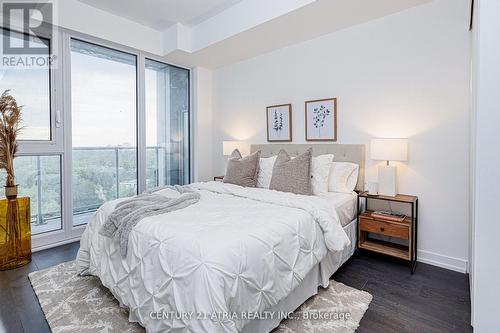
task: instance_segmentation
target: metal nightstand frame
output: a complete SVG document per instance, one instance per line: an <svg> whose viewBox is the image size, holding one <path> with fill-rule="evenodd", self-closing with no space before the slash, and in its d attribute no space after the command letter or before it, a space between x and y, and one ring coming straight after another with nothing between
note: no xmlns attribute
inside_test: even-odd
<svg viewBox="0 0 500 333"><path fill-rule="evenodd" d="M357 236L359 240L359 233L360 213L361 215L360 206L360 201L363 197L365 200L365 210L369 210L368 207L368 199L396 202L410 204L411 208L411 227L412 239L411 260L409 260L411 274L413 274L416 268L417 262L417 249L418 227L418 197L409 195L402 195L398 194L396 197L392 197L380 195L368 195L367 192L359 192L357 200L357 223L358 221ZM357 251L359 251L357 244L356 243Z"/></svg>

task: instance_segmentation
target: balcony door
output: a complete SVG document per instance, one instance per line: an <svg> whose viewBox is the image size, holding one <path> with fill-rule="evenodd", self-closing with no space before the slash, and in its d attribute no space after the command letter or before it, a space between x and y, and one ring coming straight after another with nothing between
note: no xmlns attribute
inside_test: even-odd
<svg viewBox="0 0 500 333"><path fill-rule="evenodd" d="M106 201L136 195L138 190L137 137L137 60L135 55L123 52L75 39L71 39L71 71L72 175L72 189L73 225L77 226L86 224L97 208Z"/></svg>
<svg viewBox="0 0 500 333"><path fill-rule="evenodd" d="M189 183L189 74L187 70L149 59L145 59L145 108L146 160L146 188L165 185L184 184Z"/></svg>

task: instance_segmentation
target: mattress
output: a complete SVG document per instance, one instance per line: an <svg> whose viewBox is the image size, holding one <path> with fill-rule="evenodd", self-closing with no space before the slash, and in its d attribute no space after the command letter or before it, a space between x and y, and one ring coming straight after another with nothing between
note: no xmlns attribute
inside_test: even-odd
<svg viewBox="0 0 500 333"><path fill-rule="evenodd" d="M347 226L356 216L357 199L357 195L355 192L349 193L329 192L321 195L319 197L323 198L329 202L336 210L342 226L343 227Z"/></svg>

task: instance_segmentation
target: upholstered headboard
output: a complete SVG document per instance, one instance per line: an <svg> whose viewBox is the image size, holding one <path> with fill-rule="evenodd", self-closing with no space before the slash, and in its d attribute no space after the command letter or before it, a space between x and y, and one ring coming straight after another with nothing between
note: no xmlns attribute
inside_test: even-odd
<svg viewBox="0 0 500 333"><path fill-rule="evenodd" d="M361 144L251 144L251 151L252 153L260 149L262 157L267 157L277 155L281 149L286 150L290 155L295 156L305 152L309 147L313 147L313 156L316 156L324 154L334 154L334 161L341 162L351 162L359 165L359 172L356 190L362 191L364 188L365 166L365 146Z"/></svg>

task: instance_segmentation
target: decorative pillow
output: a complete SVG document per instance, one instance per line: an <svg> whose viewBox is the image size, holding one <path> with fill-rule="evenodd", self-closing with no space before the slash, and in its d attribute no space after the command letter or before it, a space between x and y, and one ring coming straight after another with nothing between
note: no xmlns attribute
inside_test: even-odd
<svg viewBox="0 0 500 333"><path fill-rule="evenodd" d="M273 172L270 187L271 190L276 190L286 192L291 192L297 194L312 195L311 186L311 175L312 153L312 148L309 148L306 152L292 159L285 150L280 150L273 168Z"/></svg>
<svg viewBox="0 0 500 333"><path fill-rule="evenodd" d="M325 154L312 158L311 180L312 190L313 194L318 195L328 193L329 183L329 179L330 171L332 167L332 163L334 158L334 154Z"/></svg>
<svg viewBox="0 0 500 333"><path fill-rule="evenodd" d="M354 163L344 162L333 162L330 172L329 181L329 191L333 192L352 193L356 186L358 177L359 169L359 165Z"/></svg>
<svg viewBox="0 0 500 333"><path fill-rule="evenodd" d="M273 167L277 157L276 155L271 157L265 158L260 158L259 166L259 170L257 180L257 187L263 188L267 188L268 190L271 180L273 171Z"/></svg>
<svg viewBox="0 0 500 333"><path fill-rule="evenodd" d="M229 183L241 186L248 187L255 187L257 183L257 175L259 163L260 155L260 150L250 155L243 158L241 154L238 149L235 149L229 158L227 166L226 173L223 179L223 183Z"/></svg>

